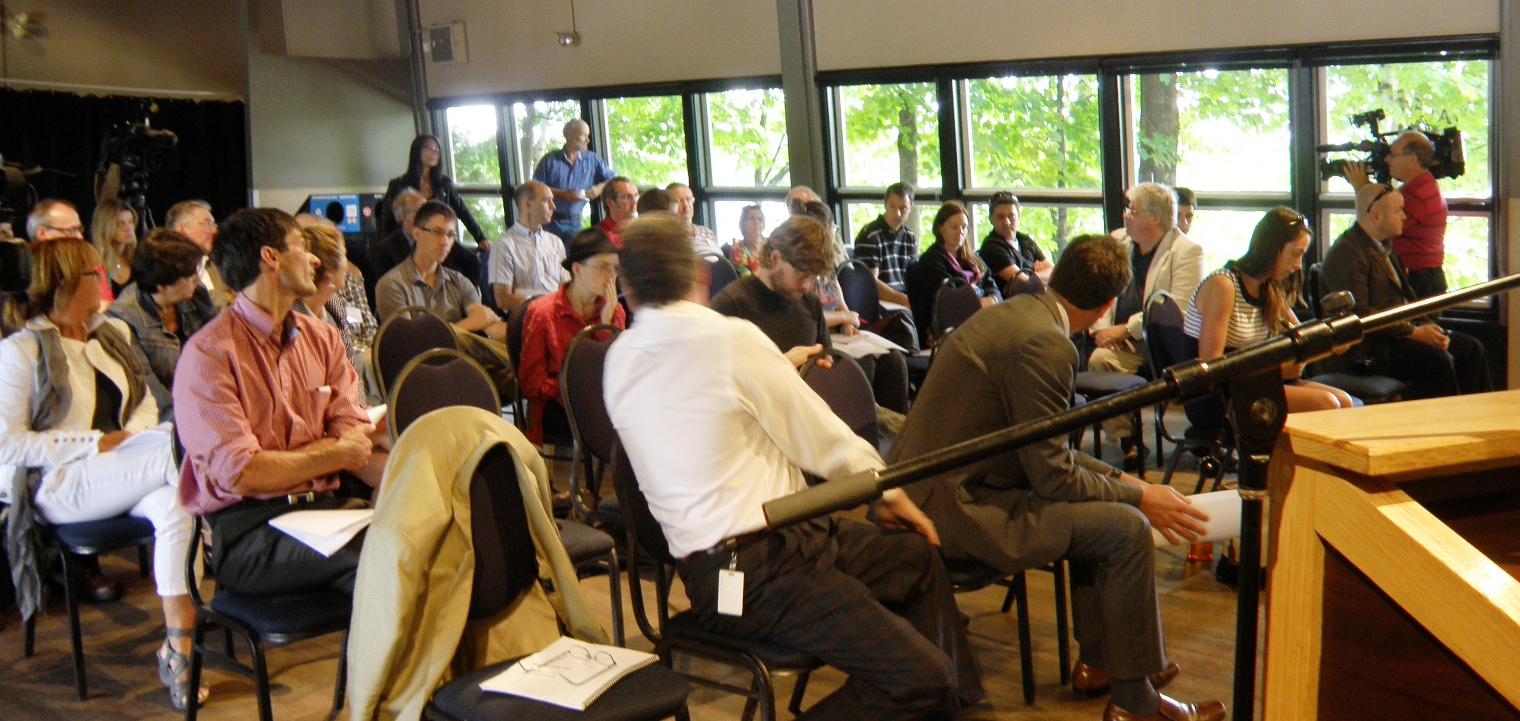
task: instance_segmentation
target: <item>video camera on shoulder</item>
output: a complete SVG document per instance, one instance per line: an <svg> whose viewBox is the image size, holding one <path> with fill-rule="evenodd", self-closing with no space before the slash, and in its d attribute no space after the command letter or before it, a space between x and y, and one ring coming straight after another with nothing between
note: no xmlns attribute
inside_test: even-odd
<svg viewBox="0 0 1520 721"><path fill-rule="evenodd" d="M1353 126L1366 126L1369 139L1338 144L1319 145L1315 148L1319 154L1355 152L1367 153L1363 158L1322 158L1320 164L1320 178L1326 182L1333 177L1345 177L1347 163L1358 159L1367 167L1369 174L1377 182L1387 184L1391 179L1387 158L1391 148L1391 141L1397 138L1401 131L1380 132L1379 125L1387 117L1381 108L1350 116ZM1465 171L1465 160L1461 130L1451 126L1439 133L1424 127L1414 128L1430 141L1434 149L1434 164L1429 169L1435 178L1453 178L1461 176Z"/></svg>

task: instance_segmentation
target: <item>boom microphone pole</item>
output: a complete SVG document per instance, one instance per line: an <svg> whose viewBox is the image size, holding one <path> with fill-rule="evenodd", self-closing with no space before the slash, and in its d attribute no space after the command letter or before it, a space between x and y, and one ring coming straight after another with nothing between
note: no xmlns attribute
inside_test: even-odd
<svg viewBox="0 0 1520 721"><path fill-rule="evenodd" d="M1327 296L1322 304L1329 318L1305 322L1280 335L1209 361L1192 360L1169 367L1149 384L1071 409L965 441L878 471L869 471L835 479L762 504L768 527L774 529L876 500L882 492L934 476L1113 417L1122 416L1163 401L1191 401L1223 388L1241 459L1238 489L1242 499L1234 703L1234 718L1249 721L1254 713L1254 696L1262 502L1266 497L1267 470L1274 445L1285 421L1286 405L1279 369L1285 363L1305 363L1326 356L1339 347L1360 343L1368 333L1429 315L1472 300L1492 296L1520 286L1520 273L1368 315L1365 319L1350 313L1352 297L1344 291Z"/></svg>

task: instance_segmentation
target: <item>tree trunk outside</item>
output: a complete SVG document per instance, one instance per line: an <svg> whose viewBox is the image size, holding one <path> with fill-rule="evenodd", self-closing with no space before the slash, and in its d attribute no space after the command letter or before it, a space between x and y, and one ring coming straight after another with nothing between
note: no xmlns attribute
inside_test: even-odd
<svg viewBox="0 0 1520 721"><path fill-rule="evenodd" d="M1141 114L1139 121L1139 181L1157 182L1172 186L1176 184L1176 167L1178 156L1179 117L1175 76L1171 74L1140 75Z"/></svg>
<svg viewBox="0 0 1520 721"><path fill-rule="evenodd" d="M918 166L919 158L919 121L915 99L905 94L899 94L900 101L897 146L901 181L907 183L916 190L919 188ZM911 230L920 228L918 205L915 201L905 222ZM920 237L921 248L933 240Z"/></svg>

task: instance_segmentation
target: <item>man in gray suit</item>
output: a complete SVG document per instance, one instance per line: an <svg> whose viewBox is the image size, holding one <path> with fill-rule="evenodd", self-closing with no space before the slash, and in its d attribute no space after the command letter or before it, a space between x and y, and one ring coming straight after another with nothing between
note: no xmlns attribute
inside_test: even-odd
<svg viewBox="0 0 1520 721"><path fill-rule="evenodd" d="M1042 566L1062 558L1071 561L1075 628L1080 650L1072 685L1080 692L1096 694L1113 689L1104 719L1223 719L1223 703L1185 704L1155 692L1179 672L1164 656L1155 586L1152 526L1172 541L1195 538L1207 516L1171 487L1151 485L1065 445L1063 438L1052 438L903 488L937 525L944 557L974 560L1007 572ZM1075 239L1062 254L1045 293L1019 296L980 311L946 339L895 444L891 462L898 463L982 435L1067 409L1079 357L1068 336L1085 330L1111 309L1117 295L1130 281L1129 255L1112 237L1092 235Z"/></svg>

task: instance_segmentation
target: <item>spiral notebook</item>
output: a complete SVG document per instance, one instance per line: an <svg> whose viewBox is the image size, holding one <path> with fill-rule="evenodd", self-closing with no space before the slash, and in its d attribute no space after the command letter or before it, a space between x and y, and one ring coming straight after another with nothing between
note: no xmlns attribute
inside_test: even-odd
<svg viewBox="0 0 1520 721"><path fill-rule="evenodd" d="M617 681L636 670L658 661L657 655L619 647L589 643L565 637L561 637L544 649L509 665L503 672L480 683L482 690L510 694L576 710L584 710Z"/></svg>

